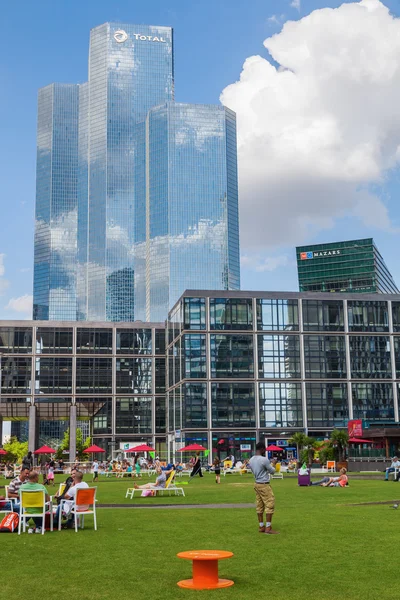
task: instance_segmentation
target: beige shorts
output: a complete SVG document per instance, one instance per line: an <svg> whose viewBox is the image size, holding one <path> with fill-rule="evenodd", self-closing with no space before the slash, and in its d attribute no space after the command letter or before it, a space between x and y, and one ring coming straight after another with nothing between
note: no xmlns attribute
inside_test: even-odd
<svg viewBox="0 0 400 600"><path fill-rule="evenodd" d="M275 498L270 484L265 484L255 483L254 488L256 495L256 512L261 515L265 510L267 514L274 512L275 502Z"/></svg>

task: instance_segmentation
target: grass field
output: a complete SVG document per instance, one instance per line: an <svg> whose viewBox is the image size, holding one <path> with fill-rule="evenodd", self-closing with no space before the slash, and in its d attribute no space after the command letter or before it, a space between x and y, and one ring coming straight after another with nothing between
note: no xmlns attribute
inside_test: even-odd
<svg viewBox="0 0 400 600"><path fill-rule="evenodd" d="M268 599L325 600L398 600L400 587L397 580L397 564L400 512L385 505L350 506L357 503L392 500L400 498L400 486L392 482L354 480L348 489L311 487L299 488L294 477L272 482L276 498L275 527L282 532L279 536L259 535L255 509L172 509L140 510L104 508L98 510L98 532L93 531L91 518L87 517L85 531L66 531L36 535L4 535L0 536L1 568L0 598L11 600L65 597L80 600L123 600L145 598L156 600L182 598L256 599L261 596ZM227 476L218 487L210 474L198 479L185 486L186 498L135 498L127 504L170 504L248 503L254 500L252 476ZM190 549L220 549L233 551L234 558L220 562L220 576L233 579L236 586L225 590L194 592L177 588L176 581L190 577L190 563L176 558L176 552ZM128 480L101 479L98 485L98 497L100 503L124 503Z"/></svg>

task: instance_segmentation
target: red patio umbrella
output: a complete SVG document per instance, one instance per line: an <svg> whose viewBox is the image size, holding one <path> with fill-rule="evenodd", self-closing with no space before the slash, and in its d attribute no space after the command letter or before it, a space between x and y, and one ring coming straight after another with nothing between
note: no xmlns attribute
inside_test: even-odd
<svg viewBox="0 0 400 600"><path fill-rule="evenodd" d="M86 453L105 453L105 450L102 448L96 445L93 445L83 451Z"/></svg>
<svg viewBox="0 0 400 600"><path fill-rule="evenodd" d="M361 439L354 438L350 438L349 441L349 443L354 443L354 444L358 443L363 444L365 443L374 444L375 442L371 440Z"/></svg>
<svg viewBox="0 0 400 600"><path fill-rule="evenodd" d="M155 449L145 444L140 445L135 447L133 447L125 451L127 453L146 452L155 452Z"/></svg>
<svg viewBox="0 0 400 600"><path fill-rule="evenodd" d="M34 454L52 454L56 452L57 451L45 445L35 451L34 450Z"/></svg>
<svg viewBox="0 0 400 600"><path fill-rule="evenodd" d="M178 450L181 452L186 451L203 451L207 450L206 448L200 445L196 444L192 444Z"/></svg>
<svg viewBox="0 0 400 600"><path fill-rule="evenodd" d="M5 450L0 448L0 455L6 455L7 453Z"/></svg>
<svg viewBox="0 0 400 600"><path fill-rule="evenodd" d="M270 451L275 452L284 450L284 448L276 446L277 445L271 445L267 447L266 446L266 451Z"/></svg>

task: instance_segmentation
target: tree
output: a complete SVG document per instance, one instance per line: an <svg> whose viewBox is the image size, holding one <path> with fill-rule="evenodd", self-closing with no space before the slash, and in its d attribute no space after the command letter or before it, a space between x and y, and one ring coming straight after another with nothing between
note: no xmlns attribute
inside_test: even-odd
<svg viewBox="0 0 400 600"><path fill-rule="evenodd" d="M331 432L330 443L333 448L337 453L337 457L339 462L343 461L345 454L345 450L348 445L349 437L347 431L335 429Z"/></svg>
<svg viewBox="0 0 400 600"><path fill-rule="evenodd" d="M297 450L297 459L299 462L301 458L300 454L301 449L302 450L305 445L305 441L307 438L306 434L302 432L297 432L289 439L289 444L293 445L294 444L296 446Z"/></svg>
<svg viewBox="0 0 400 600"><path fill-rule="evenodd" d="M313 461L316 449L317 449L318 445L317 440L316 442L315 438L306 436L305 440L304 441L304 448L306 449L307 453L307 464L311 465Z"/></svg>
<svg viewBox="0 0 400 600"><path fill-rule="evenodd" d="M83 434L81 429L77 427L76 434L76 453L79 459L88 458L84 451L91 445L91 438L87 437L85 441L83 441ZM70 438L70 432L69 428L65 431L63 440L60 446L59 450L64 451L69 450ZM76 457L70 457L71 463Z"/></svg>
<svg viewBox="0 0 400 600"><path fill-rule="evenodd" d="M3 448L7 453L6 460L13 461L20 463L25 455L28 453L28 442L19 442L16 437L12 437L8 443L4 444Z"/></svg>

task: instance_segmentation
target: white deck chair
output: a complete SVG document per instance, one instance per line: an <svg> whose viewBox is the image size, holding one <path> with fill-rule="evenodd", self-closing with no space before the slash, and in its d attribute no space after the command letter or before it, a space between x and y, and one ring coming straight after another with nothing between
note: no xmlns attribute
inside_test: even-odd
<svg viewBox="0 0 400 600"><path fill-rule="evenodd" d="M173 471L169 476L166 482L165 487L155 487L149 488L153 491L160 492L162 496L167 491L170 496L172 491L175 495L179 495L186 496L182 487L177 487L174 481L175 477L175 472ZM128 488L126 494L125 498L133 498L135 492L140 492L140 493L144 490L140 488Z"/></svg>

